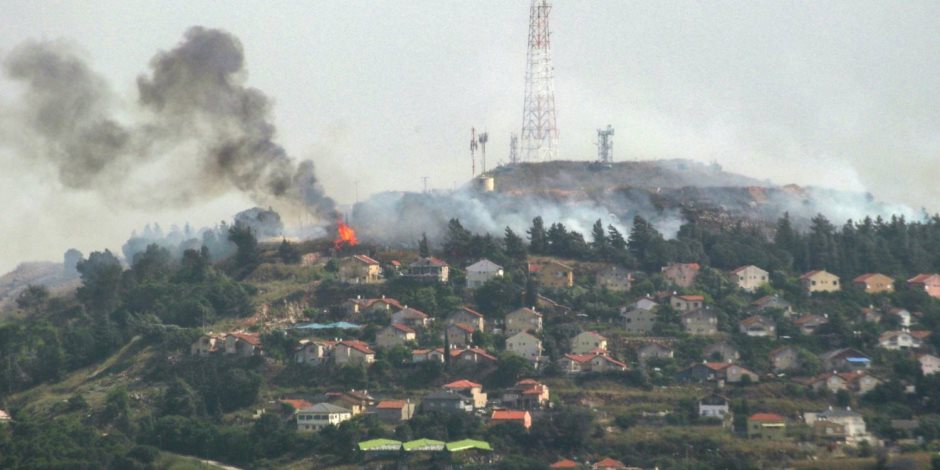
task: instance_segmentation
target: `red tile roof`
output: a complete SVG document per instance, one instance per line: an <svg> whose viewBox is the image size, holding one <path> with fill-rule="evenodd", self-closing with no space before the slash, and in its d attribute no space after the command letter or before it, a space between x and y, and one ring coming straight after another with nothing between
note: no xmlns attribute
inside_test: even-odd
<svg viewBox="0 0 940 470"><path fill-rule="evenodd" d="M559 468L563 469L570 468L578 468L582 465L570 459L562 459L550 465L549 468Z"/></svg>
<svg viewBox="0 0 940 470"><path fill-rule="evenodd" d="M509 421L518 421L525 420L526 415L529 415L528 411L502 410L494 410L491 416L491 420L498 421L508 420Z"/></svg>
<svg viewBox="0 0 940 470"><path fill-rule="evenodd" d="M483 318L485 316L484 315L480 313L465 306L463 306L458 309L460 310L470 314L479 318Z"/></svg>
<svg viewBox="0 0 940 470"><path fill-rule="evenodd" d="M380 263L376 260L368 256L364 255L354 255L353 258L357 260L365 263L369 265L379 265Z"/></svg>
<svg viewBox="0 0 940 470"><path fill-rule="evenodd" d="M464 379L462 379L443 385L443 388L453 390L459 390L473 388L481 388L483 385Z"/></svg>
<svg viewBox="0 0 940 470"><path fill-rule="evenodd" d="M717 371L719 371L731 366L733 364L722 362L705 362L703 365L708 368Z"/></svg>
<svg viewBox="0 0 940 470"><path fill-rule="evenodd" d="M625 464L621 462L611 458L606 458L593 464L593 468L600 469L623 469L627 468Z"/></svg>
<svg viewBox="0 0 940 470"><path fill-rule="evenodd" d="M473 327L465 323L457 323L452 325L452 326L461 330L467 333L472 333L476 330Z"/></svg>
<svg viewBox="0 0 940 470"><path fill-rule="evenodd" d="M376 407L378 409L403 409L406 405L406 401L402 400L386 400L378 403Z"/></svg>
<svg viewBox="0 0 940 470"><path fill-rule="evenodd" d="M415 330L408 326L403 324L398 323L394 323L390 325L392 328L396 329L405 333L415 333Z"/></svg>
<svg viewBox="0 0 940 470"><path fill-rule="evenodd" d="M309 408L313 406L311 402L301 399L283 399L279 402L291 406L295 410L301 410Z"/></svg>
<svg viewBox="0 0 940 470"><path fill-rule="evenodd" d="M755 413L748 418L752 421L767 422L771 422L786 421L786 418L780 415L772 413Z"/></svg>
<svg viewBox="0 0 940 470"><path fill-rule="evenodd" d="M688 301L704 301L704 296L700 295L679 295L675 297L677 297L683 300Z"/></svg>
<svg viewBox="0 0 940 470"><path fill-rule="evenodd" d="M231 333L228 335L233 336L254 346L261 346L260 334L254 333L243 333L239 332L237 333Z"/></svg>
<svg viewBox="0 0 940 470"><path fill-rule="evenodd" d="M932 278L939 275L932 273L928 273L924 274L919 274L906 282L913 284L921 284L926 282Z"/></svg>
<svg viewBox="0 0 940 470"><path fill-rule="evenodd" d="M370 348L368 344L364 342L356 340L345 340L338 343L338 345L343 345L361 352L365 354L374 354L374 351Z"/></svg>

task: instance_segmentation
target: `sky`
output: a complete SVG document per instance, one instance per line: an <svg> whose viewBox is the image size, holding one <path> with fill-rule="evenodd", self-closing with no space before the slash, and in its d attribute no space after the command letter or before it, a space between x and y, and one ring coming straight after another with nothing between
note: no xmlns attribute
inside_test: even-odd
<svg viewBox="0 0 940 470"><path fill-rule="evenodd" d="M721 164L725 169L772 181L867 191L886 201L939 211L940 129L940 35L935 34L940 2L808 1L696 2L686 1L556 1L551 16L560 159L594 160L596 128L614 126L614 160L685 158ZM246 2L101 0L97 2L4 0L0 28L0 61L26 41L60 41L74 47L124 104L138 101L137 77L148 72L155 53L176 47L190 26L223 29L241 40L247 68L246 84L270 96L277 140L293 159L312 159L326 192L343 205L384 190L420 190L425 175L431 188L454 188L472 176L468 144L470 127L489 131L488 165L508 159L509 134L521 128L528 15L528 1L372 1ZM119 195L66 188L47 164L30 159L4 138L0 127L0 196L5 202L0 223L0 273L29 260L59 260L67 248L118 250L132 231L148 223L212 225L253 204L249 197L233 189L182 207L133 207ZM24 88L9 77L0 77L0 113L19 104ZM8 113L0 126L11 126Z"/></svg>

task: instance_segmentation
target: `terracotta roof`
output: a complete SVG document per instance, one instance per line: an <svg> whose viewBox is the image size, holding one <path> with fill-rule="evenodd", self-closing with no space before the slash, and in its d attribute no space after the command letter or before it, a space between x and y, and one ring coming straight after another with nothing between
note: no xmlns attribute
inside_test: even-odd
<svg viewBox="0 0 940 470"><path fill-rule="evenodd" d="M686 269L699 270L700 268L699 263L671 263L667 266L661 269L664 270L675 267L682 269Z"/></svg>
<svg viewBox="0 0 940 470"><path fill-rule="evenodd" d="M402 315L408 317L420 318L424 319L429 317L429 315L423 312L412 307L405 307L400 311L395 313L398 315Z"/></svg>
<svg viewBox="0 0 940 470"><path fill-rule="evenodd" d="M760 268L756 266L752 265L745 265L747 266L742 266L732 270L731 273L737 274L747 269L752 267L763 270Z"/></svg>
<svg viewBox="0 0 940 470"><path fill-rule="evenodd" d="M436 266L440 267L447 266L447 263L442 260L435 257L426 257L428 258L423 258L411 264L411 266Z"/></svg>
<svg viewBox="0 0 940 470"><path fill-rule="evenodd" d="M608 457L601 460L592 465L593 467L599 469L609 468L616 469L625 469L626 465L621 462L614 459Z"/></svg>
<svg viewBox="0 0 940 470"><path fill-rule="evenodd" d="M254 346L261 346L260 335L256 333L243 333L239 332L237 333L231 333L228 335L233 336Z"/></svg>
<svg viewBox="0 0 940 470"><path fill-rule="evenodd" d="M909 333L914 337L922 340L926 338L931 335L931 331L923 330L911 330Z"/></svg>
<svg viewBox="0 0 940 470"><path fill-rule="evenodd" d="M378 403L376 407L378 409L403 409L406 405L406 401L402 400L386 400Z"/></svg>
<svg viewBox="0 0 940 470"><path fill-rule="evenodd" d="M484 315L480 313L465 306L460 306L459 310L467 313L478 318L484 318Z"/></svg>
<svg viewBox="0 0 940 470"><path fill-rule="evenodd" d="M415 330L408 326L403 324L398 323L394 323L390 325L392 328L396 329L405 333L415 333Z"/></svg>
<svg viewBox="0 0 940 470"><path fill-rule="evenodd" d="M579 333L579 335L578 336L586 334L591 335L601 340L607 340L607 338L600 334L595 331L584 331L586 332Z"/></svg>
<svg viewBox="0 0 940 470"><path fill-rule="evenodd" d="M524 420L528 412L526 411L504 410L494 410L491 416L491 420L497 421L504 420L509 420L513 421Z"/></svg>
<svg viewBox="0 0 940 470"><path fill-rule="evenodd" d="M786 418L780 415L772 413L756 413L747 418L752 421L767 422L771 422L786 421Z"/></svg>
<svg viewBox="0 0 940 470"><path fill-rule="evenodd" d="M461 349L451 349L450 351L451 357L458 357L462 355L470 353L479 355L489 360L496 361L497 358L485 350L480 348L472 347L471 348Z"/></svg>
<svg viewBox="0 0 940 470"><path fill-rule="evenodd" d="M853 283L864 283L869 279L872 277L877 276L883 276L888 277L888 276L878 273L868 273L860 275L853 279Z"/></svg>
<svg viewBox="0 0 940 470"><path fill-rule="evenodd" d="M512 314L522 313L531 314L537 317L541 317L543 315L530 308L526 307L522 307L509 313L508 315L514 315Z"/></svg>
<svg viewBox="0 0 940 470"><path fill-rule="evenodd" d="M719 371L731 366L733 364L722 362L704 362L703 365L708 368L715 371Z"/></svg>
<svg viewBox="0 0 940 470"><path fill-rule="evenodd" d="M592 361L595 358L601 358L601 360L608 362L622 368L626 368L627 366L626 364L611 357L606 355L596 355L592 357Z"/></svg>
<svg viewBox="0 0 940 470"><path fill-rule="evenodd" d="M569 459L562 459L550 465L549 468L573 468L575 469L581 466L579 463Z"/></svg>
<svg viewBox="0 0 940 470"><path fill-rule="evenodd" d="M515 385L519 386L522 385L540 385L539 382L533 379L524 379L517 381Z"/></svg>
<svg viewBox="0 0 940 470"><path fill-rule="evenodd" d="M686 301L704 301L704 296L700 295L678 295L676 297Z"/></svg>
<svg viewBox="0 0 940 470"><path fill-rule="evenodd" d="M576 354L566 353L563 357L573 361L581 363L590 361L596 356L592 354Z"/></svg>
<svg viewBox="0 0 940 470"><path fill-rule="evenodd" d="M443 385L443 388L453 390L459 390L473 388L479 388L483 385L464 379L462 379Z"/></svg>
<svg viewBox="0 0 940 470"><path fill-rule="evenodd" d="M345 340L338 343L338 345L344 345L350 348L361 352L365 354L374 354L374 351L370 348L368 344L364 342L356 340Z"/></svg>
<svg viewBox="0 0 940 470"><path fill-rule="evenodd" d="M753 315L739 321L741 325L747 326L759 323L770 323L770 320L760 315Z"/></svg>
<svg viewBox="0 0 940 470"><path fill-rule="evenodd" d="M919 274L906 282L914 284L924 283L934 277L939 275L932 273L927 273L925 274Z"/></svg>
<svg viewBox="0 0 940 470"><path fill-rule="evenodd" d="M379 265L380 263L376 260L368 256L364 255L354 255L353 258L357 260L365 263L371 265Z"/></svg>
<svg viewBox="0 0 940 470"><path fill-rule="evenodd" d="M314 405L310 402L302 399L282 399L278 402L291 406L295 410L300 410L310 408Z"/></svg>

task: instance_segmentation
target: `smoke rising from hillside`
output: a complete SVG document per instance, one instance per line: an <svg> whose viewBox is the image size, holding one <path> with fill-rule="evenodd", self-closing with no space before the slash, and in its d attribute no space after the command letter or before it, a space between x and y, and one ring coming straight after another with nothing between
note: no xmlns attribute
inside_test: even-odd
<svg viewBox="0 0 940 470"><path fill-rule="evenodd" d="M4 61L3 70L11 78L26 86L21 101L12 109L2 110L17 117L4 121L3 135L18 145L19 152L37 163L52 164L65 188L98 192L110 203L140 208L184 207L234 191L243 192L260 204L284 204L306 208L313 214L332 221L335 209L332 199L326 197L309 160L297 164L275 140L276 130L271 119L271 102L260 90L244 86L246 74L243 49L237 38L225 31L197 27L189 28L180 44L172 50L160 52L151 60L150 70L137 78L138 101L122 104L102 77L94 72L70 45L62 42L28 42L14 49Z"/></svg>

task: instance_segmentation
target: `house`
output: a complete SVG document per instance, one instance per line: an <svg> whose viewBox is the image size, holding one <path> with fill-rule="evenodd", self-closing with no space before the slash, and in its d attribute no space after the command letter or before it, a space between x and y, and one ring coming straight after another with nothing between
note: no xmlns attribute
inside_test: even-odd
<svg viewBox="0 0 940 470"><path fill-rule="evenodd" d="M463 395L450 391L445 391L431 392L423 398L421 402L421 410L425 412L432 411L457 411L469 413L473 412L474 408L472 399Z"/></svg>
<svg viewBox="0 0 940 470"><path fill-rule="evenodd" d="M788 302L775 294L762 297L759 299L751 303L752 309L761 312L772 309L781 310L785 316L789 316L793 314L792 305Z"/></svg>
<svg viewBox="0 0 940 470"><path fill-rule="evenodd" d="M473 344L473 334L475 330L471 325L464 323L458 323L454 324L451 324L446 327L446 331L448 343L451 347L465 347Z"/></svg>
<svg viewBox="0 0 940 470"><path fill-rule="evenodd" d="M804 413L804 420L807 425L812 427L817 437L843 440L849 438L866 438L868 435L865 422L862 415L848 408L844 409L835 409L831 408L822 412L808 412ZM834 424L837 426L830 426L827 424Z"/></svg>
<svg viewBox="0 0 940 470"><path fill-rule="evenodd" d="M786 418L777 414L769 413L755 413L747 418L747 438L781 439L785 438L786 432Z"/></svg>
<svg viewBox="0 0 940 470"><path fill-rule="evenodd" d="M487 394L482 391L482 385L468 380L462 379L443 385L444 390L460 394L470 398L474 408L479 409L485 408L487 401Z"/></svg>
<svg viewBox="0 0 940 470"><path fill-rule="evenodd" d="M236 332L225 335L224 347L226 355L236 355L240 357L250 357L263 355L263 349L259 333L252 333Z"/></svg>
<svg viewBox="0 0 940 470"><path fill-rule="evenodd" d="M854 287L859 289L866 293L872 294L883 293L889 293L894 291L894 279L881 273L865 273L853 279L852 283Z"/></svg>
<svg viewBox="0 0 940 470"><path fill-rule="evenodd" d="M826 352L820 355L820 362L824 370L834 370L841 371L865 369L869 368L871 363L870 358L857 350L852 348L842 348Z"/></svg>
<svg viewBox="0 0 940 470"><path fill-rule="evenodd" d="M409 326L399 323L394 323L384 328L377 333L375 341L377 347L382 348L391 348L397 346L402 346L409 342L415 342L417 337L415 330Z"/></svg>
<svg viewBox="0 0 940 470"><path fill-rule="evenodd" d="M336 365L341 366L349 364L363 364L367 365L375 362L375 353L366 343L356 340L347 340L336 343L333 349L334 361Z"/></svg>
<svg viewBox="0 0 940 470"><path fill-rule="evenodd" d="M601 460L593 464L591 467L592 470L628 470L629 468L623 463L617 460L608 457Z"/></svg>
<svg viewBox="0 0 940 470"><path fill-rule="evenodd" d="M225 335L209 333L201 336L191 345L191 355L206 356L224 350L224 345Z"/></svg>
<svg viewBox="0 0 940 470"><path fill-rule="evenodd" d="M899 331L887 331L880 335L879 340L879 347L890 350L902 350L917 349L922 347L923 343L921 339L914 335L914 332L904 330Z"/></svg>
<svg viewBox="0 0 940 470"><path fill-rule="evenodd" d="M372 284L382 282L382 272L380 263L376 260L370 257L363 255L354 255L340 260L338 274L341 281L354 284Z"/></svg>
<svg viewBox="0 0 940 470"><path fill-rule="evenodd" d="M391 323L395 323L407 325L413 328L425 328L429 326L432 320L429 315L412 307L405 306L404 308L392 314L391 319Z"/></svg>
<svg viewBox="0 0 940 470"><path fill-rule="evenodd" d="M566 264L553 260L548 260L547 262L541 263L529 263L529 273L535 277L541 286L551 288L568 288L573 287L574 281L574 269Z"/></svg>
<svg viewBox="0 0 940 470"><path fill-rule="evenodd" d="M832 393L842 390L851 391L863 395L871 390L883 381L862 371L849 371L847 372L827 372L819 375L811 379L806 382L813 390L817 391L825 389Z"/></svg>
<svg viewBox="0 0 940 470"><path fill-rule="evenodd" d="M747 265L735 269L730 272L730 276L733 282L741 289L748 292L753 292L762 286L769 283L769 273L759 267L751 265Z"/></svg>
<svg viewBox="0 0 940 470"><path fill-rule="evenodd" d="M940 274L920 274L906 281L910 288L925 291L930 296L936 298L940 298Z"/></svg>
<svg viewBox="0 0 940 470"><path fill-rule="evenodd" d="M519 423L526 431L530 430L532 423L532 418L530 412L523 410L494 410L491 415L491 422L495 424L502 423Z"/></svg>
<svg viewBox="0 0 940 470"><path fill-rule="evenodd" d="M463 323L471 326L478 331L485 331L485 319L483 314L464 306L459 308L448 317L447 322L450 324L454 324Z"/></svg>
<svg viewBox="0 0 940 470"><path fill-rule="evenodd" d="M776 325L774 321L767 317L760 315L753 315L744 319L739 322L739 332L751 337L776 337Z"/></svg>
<svg viewBox="0 0 940 470"><path fill-rule="evenodd" d="M290 415L295 416L297 412L303 409L311 408L315 405L307 400L299 399L279 399L278 402L290 408Z"/></svg>
<svg viewBox="0 0 940 470"><path fill-rule="evenodd" d="M500 266L487 259L483 259L466 267L466 274L467 288L472 289L477 289L490 280L497 277L502 277L504 274L503 267Z"/></svg>
<svg viewBox="0 0 940 470"><path fill-rule="evenodd" d="M627 365L624 363L612 358L605 354L573 354L569 353L557 361L563 371L570 374L589 372L627 371Z"/></svg>
<svg viewBox="0 0 940 470"><path fill-rule="evenodd" d="M447 263L437 258L431 257L425 257L407 266L403 276L410 279L427 282L438 282L443 283L448 281L449 275L449 267Z"/></svg>
<svg viewBox="0 0 940 470"><path fill-rule="evenodd" d="M502 405L515 409L530 410L539 409L548 405L550 397L549 387L532 379L524 379L517 382L514 386L504 390L501 399Z"/></svg>
<svg viewBox="0 0 940 470"><path fill-rule="evenodd" d="M395 424L411 419L415 411L415 404L408 400L383 400L378 403L373 410L376 416L383 422L391 424Z"/></svg>
<svg viewBox="0 0 940 470"><path fill-rule="evenodd" d="M702 361L704 362L694 364L678 372L676 379L682 383L699 383L713 381L724 380L724 370L732 364L721 362L712 362Z"/></svg>
<svg viewBox="0 0 940 470"><path fill-rule="evenodd" d="M12 419L8 412L4 410L0 409L0 424L7 423L11 421Z"/></svg>
<svg viewBox="0 0 940 470"><path fill-rule="evenodd" d="M327 403L319 403L311 407L300 410L295 415L298 431L318 431L329 425L338 426L339 424L352 418L352 412L348 409Z"/></svg>
<svg viewBox="0 0 940 470"><path fill-rule="evenodd" d="M412 351L412 363L429 362L437 362L443 364L445 361L444 348L437 348L435 349L416 349Z"/></svg>
<svg viewBox="0 0 940 470"><path fill-rule="evenodd" d="M396 299L383 297L379 298L370 298L364 299L358 296L354 299L347 299L341 306L348 317L356 317L360 315L370 318L389 318L391 314L403 308L403 306Z"/></svg>
<svg viewBox="0 0 940 470"><path fill-rule="evenodd" d="M860 309L860 316L863 320L867 322L878 323L882 321L883 315L881 311L872 307L866 307Z"/></svg>
<svg viewBox="0 0 940 470"><path fill-rule="evenodd" d="M638 348L636 351L638 361L641 365L645 365L648 360L653 359L669 359L674 357L674 351L672 348L656 343L646 343Z"/></svg>
<svg viewBox="0 0 940 470"><path fill-rule="evenodd" d="M787 370L793 370L801 368L800 352L795 346L782 346L772 350L769 354L769 359L775 372L779 372Z"/></svg>
<svg viewBox="0 0 940 470"><path fill-rule="evenodd" d="M912 323L912 314L908 310L901 308L887 308L887 314L893 317L898 319L899 326L903 328L909 328Z"/></svg>
<svg viewBox="0 0 940 470"><path fill-rule="evenodd" d="M494 364L498 361L496 357L483 349L474 347L462 348L464 349L456 348L450 349L450 356L453 363L478 364Z"/></svg>
<svg viewBox="0 0 940 470"><path fill-rule="evenodd" d="M350 410L353 416L365 413L369 408L375 406L376 400L365 390L353 390L343 392L328 392L323 395L327 402Z"/></svg>
<svg viewBox="0 0 940 470"><path fill-rule="evenodd" d="M523 307L507 314L505 318L505 335L511 336L521 332L532 332L539 333L542 329L542 315L533 309Z"/></svg>
<svg viewBox="0 0 940 470"><path fill-rule="evenodd" d="M698 263L670 263L661 269L661 273L664 278L673 284L678 287L685 288L690 287L694 282L701 268Z"/></svg>
<svg viewBox="0 0 940 470"><path fill-rule="evenodd" d="M647 334L652 331L656 321L657 315L658 304L650 299L645 298L621 309L621 315L624 320L624 327L627 333L641 335Z"/></svg>
<svg viewBox="0 0 940 470"><path fill-rule="evenodd" d="M703 359L710 361L724 362L731 363L740 359L740 354L736 347L729 343L723 341L721 342L713 343L703 348Z"/></svg>
<svg viewBox="0 0 940 470"><path fill-rule="evenodd" d="M587 354L597 350L606 351L608 346L607 338L594 331L585 331L575 336L571 341L571 351L575 354Z"/></svg>
<svg viewBox="0 0 940 470"><path fill-rule="evenodd" d="M315 339L301 339L295 349L294 358L296 362L302 364L317 365L321 365L329 361L332 357L332 352L336 342L327 340Z"/></svg>
<svg viewBox="0 0 940 470"><path fill-rule="evenodd" d="M634 278L633 272L627 270L619 266L612 265L603 269L596 274L596 286L601 289L606 289L610 291L621 292L630 291Z"/></svg>
<svg viewBox="0 0 940 470"><path fill-rule="evenodd" d="M542 357L542 341L536 337L526 332L520 332L506 339L506 351L507 351L522 357L537 365Z"/></svg>
<svg viewBox="0 0 940 470"><path fill-rule="evenodd" d="M804 274L799 278L804 292L808 295L819 292L833 292L841 290L839 277L824 270L814 270Z"/></svg>
<svg viewBox="0 0 940 470"><path fill-rule="evenodd" d="M572 460L568 459L562 459L548 466L551 469L581 469L585 468L584 465Z"/></svg>
<svg viewBox="0 0 940 470"><path fill-rule="evenodd" d="M681 322L683 329L687 334L694 335L712 335L717 334L717 315L712 311L708 309L698 309L684 313L681 317Z"/></svg>
<svg viewBox="0 0 940 470"><path fill-rule="evenodd" d="M793 320L793 324L797 327L803 335L810 335L814 334L824 325L829 323L828 317L816 315L811 315L803 315Z"/></svg>
<svg viewBox="0 0 940 470"><path fill-rule="evenodd" d="M748 383L754 383L759 382L759 375L751 370L735 364L731 364L723 370L724 376L724 380L728 383L739 383L743 382Z"/></svg>
<svg viewBox="0 0 940 470"><path fill-rule="evenodd" d="M716 394L712 394L702 398L698 402L698 413L700 417L704 417L724 419L726 416L730 415L730 402L726 397Z"/></svg>
<svg viewBox="0 0 940 470"><path fill-rule="evenodd" d="M918 361L920 364L923 375L928 375L936 373L940 370L940 359L936 356L929 354L921 354L917 356Z"/></svg>
<svg viewBox="0 0 940 470"><path fill-rule="evenodd" d="M670 299L670 305L676 310L680 312L686 312L703 308L704 306L704 296L698 295L673 295Z"/></svg>

